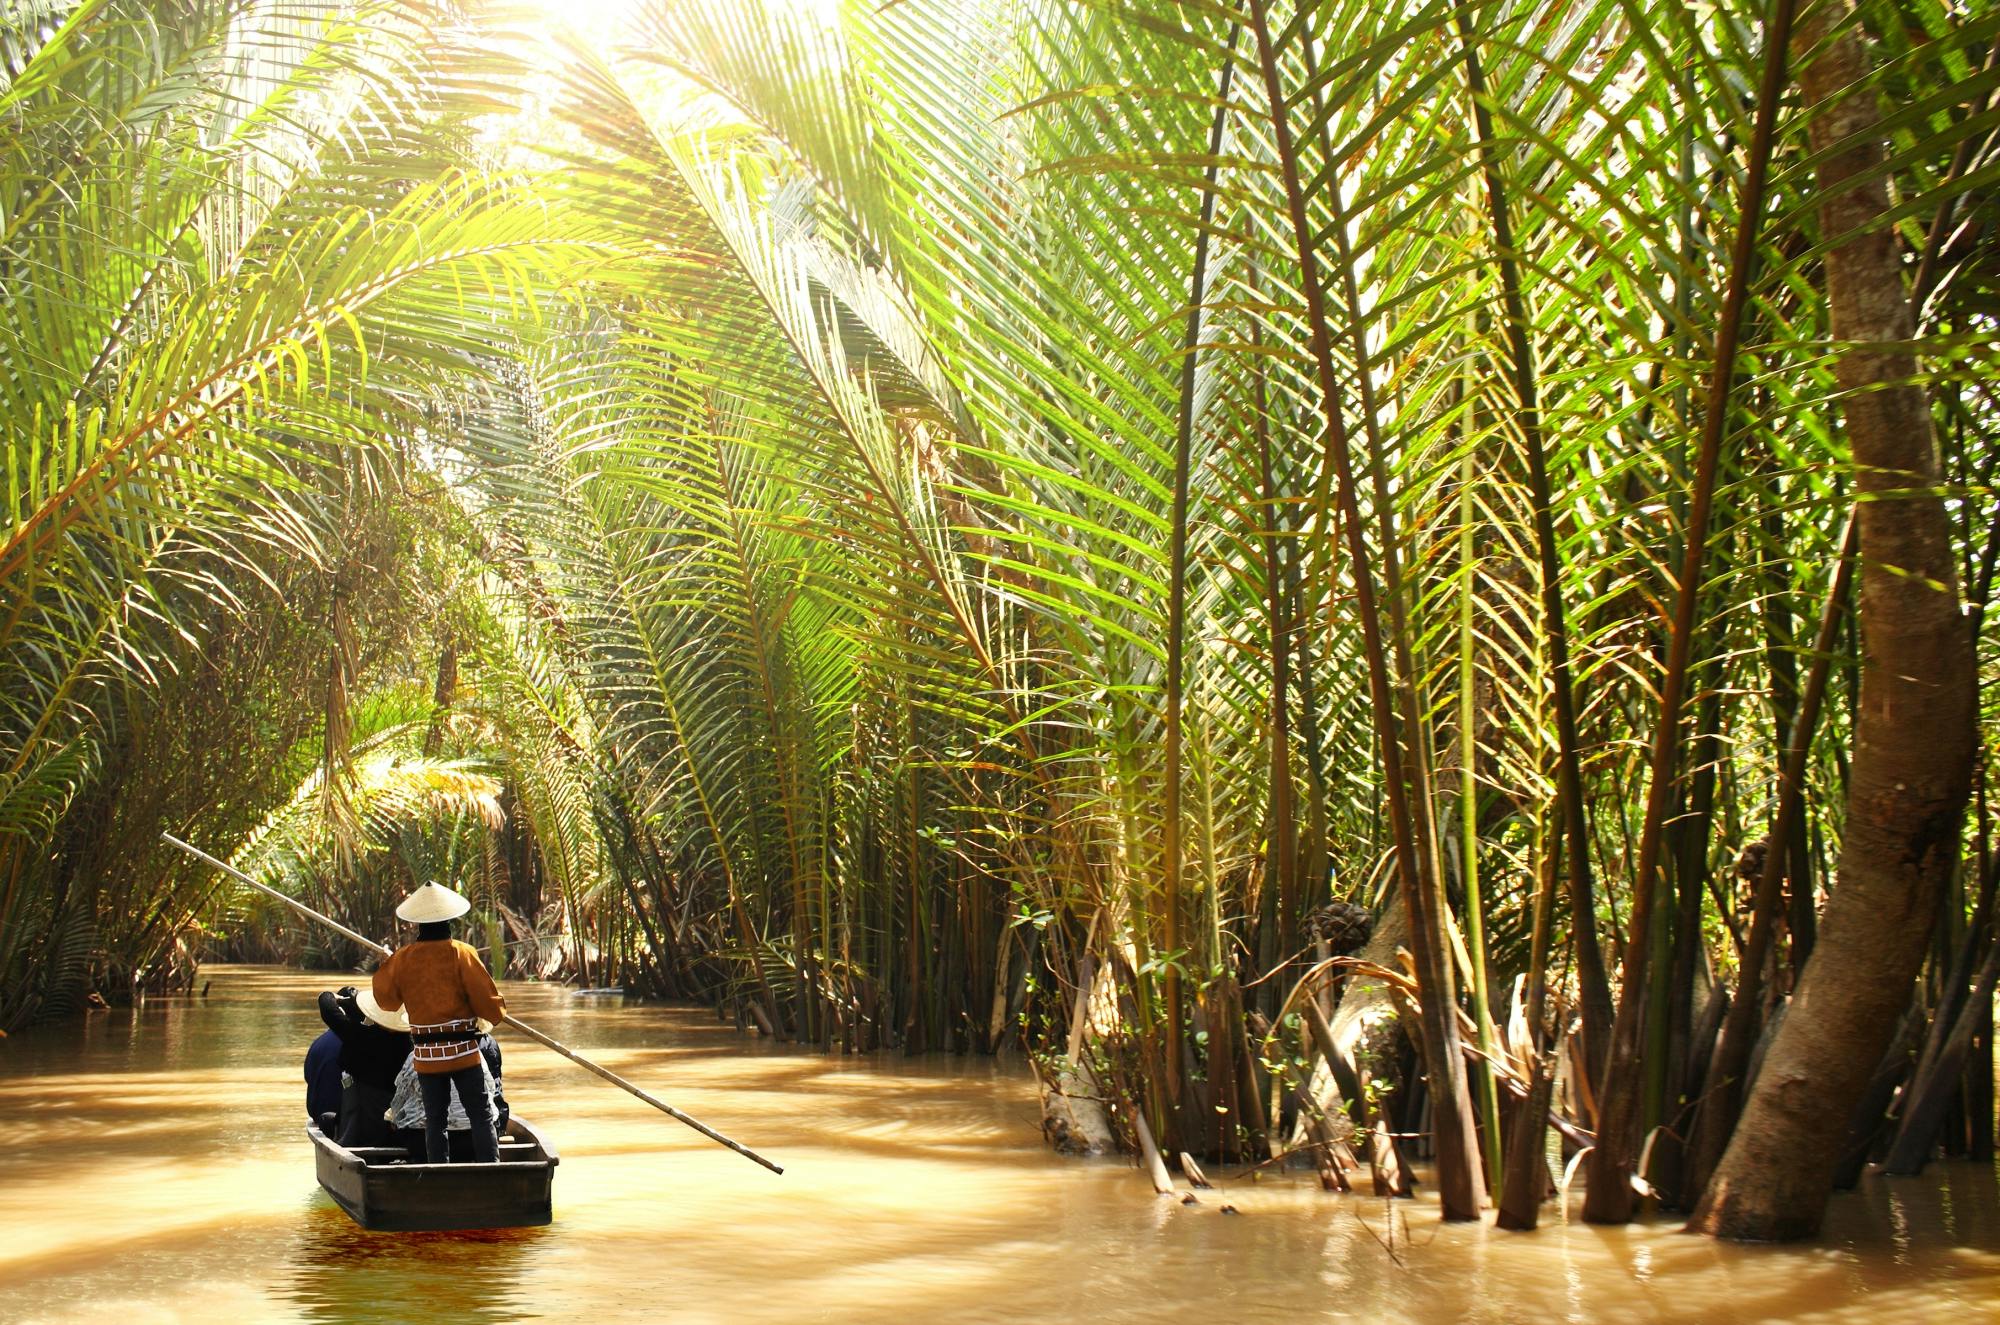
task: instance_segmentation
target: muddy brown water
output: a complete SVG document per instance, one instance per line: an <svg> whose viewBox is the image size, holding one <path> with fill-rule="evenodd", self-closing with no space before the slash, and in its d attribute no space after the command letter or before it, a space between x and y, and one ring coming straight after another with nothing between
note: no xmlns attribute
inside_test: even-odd
<svg viewBox="0 0 2000 1325"><path fill-rule="evenodd" d="M266 968L215 968L209 998L163 1000L0 1041L0 1322L440 1321L904 1322L1425 1321L1955 1321L2000 1319L2000 1179L1991 1165L1939 1164L1924 1179L1880 1181L1837 1201L1823 1242L1798 1248L1737 1248L1682 1234L1669 1222L1606 1230L1563 1221L1554 1205L1538 1234L1438 1224L1434 1202L1325 1196L1307 1176L1228 1181L1190 1207L1157 1197L1128 1165L1058 1159L1040 1146L1033 1086L1019 1066L949 1059L844 1058L757 1044L698 1010L635 1006L533 985L507 989L513 1011L787 1166L782 1178L746 1162L518 1037L505 1041L508 1096L561 1150L551 1227L475 1234L371 1234L358 1229L317 1187L303 1127L302 1053L319 1028L312 997L326 979Z"/></svg>

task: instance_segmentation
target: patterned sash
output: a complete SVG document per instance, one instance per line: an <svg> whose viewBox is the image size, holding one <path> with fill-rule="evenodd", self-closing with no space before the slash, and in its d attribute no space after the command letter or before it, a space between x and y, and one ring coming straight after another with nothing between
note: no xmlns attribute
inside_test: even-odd
<svg viewBox="0 0 2000 1325"><path fill-rule="evenodd" d="M479 1032L474 1019L466 1018L431 1024L411 1024L414 1057L418 1063L443 1063L477 1055L479 1051Z"/></svg>

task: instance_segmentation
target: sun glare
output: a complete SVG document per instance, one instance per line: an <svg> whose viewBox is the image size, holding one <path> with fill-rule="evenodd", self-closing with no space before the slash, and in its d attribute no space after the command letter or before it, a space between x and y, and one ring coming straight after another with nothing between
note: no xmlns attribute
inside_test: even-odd
<svg viewBox="0 0 2000 1325"><path fill-rule="evenodd" d="M534 0L535 5L552 19L569 23L580 33L589 36L601 36L617 31L639 6L642 0Z"/></svg>
<svg viewBox="0 0 2000 1325"><path fill-rule="evenodd" d="M631 17L646 7L647 0L532 0L533 5L553 19L567 22L586 35L607 35L617 32ZM765 0L771 10L812 13L828 23L836 18L844 0ZM724 0L726 4L737 0Z"/></svg>

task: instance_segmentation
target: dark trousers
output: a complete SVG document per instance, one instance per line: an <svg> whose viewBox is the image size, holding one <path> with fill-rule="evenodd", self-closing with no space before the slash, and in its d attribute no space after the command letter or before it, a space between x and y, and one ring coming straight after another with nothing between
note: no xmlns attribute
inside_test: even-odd
<svg viewBox="0 0 2000 1325"><path fill-rule="evenodd" d="M425 1157L425 1136L422 1130L392 1129L390 1145L406 1150L413 1162ZM474 1162L469 1133L463 1130L453 1130L447 1132L448 1148L448 1163L467 1163Z"/></svg>
<svg viewBox="0 0 2000 1325"><path fill-rule="evenodd" d="M493 1128L485 1076L477 1062L471 1066L448 1073L419 1073L418 1078L426 1115L425 1136L426 1159L431 1163L449 1162L447 1123L451 1091L455 1090L468 1118L474 1161L494 1163L497 1159L497 1143Z"/></svg>
<svg viewBox="0 0 2000 1325"><path fill-rule="evenodd" d="M392 1145L391 1127L384 1116L391 1102L392 1091L356 1082L352 1085L343 1087L338 1142L343 1147Z"/></svg>

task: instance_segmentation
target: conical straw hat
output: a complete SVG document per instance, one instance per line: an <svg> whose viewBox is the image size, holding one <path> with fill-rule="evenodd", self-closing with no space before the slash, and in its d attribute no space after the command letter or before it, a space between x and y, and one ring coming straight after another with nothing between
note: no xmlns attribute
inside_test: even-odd
<svg viewBox="0 0 2000 1325"><path fill-rule="evenodd" d="M406 1032L410 1029L406 1013L402 1011L391 1012L384 1009L374 997L371 989L361 988L356 991L356 1002L361 1012L369 1021L386 1030Z"/></svg>
<svg viewBox="0 0 2000 1325"><path fill-rule="evenodd" d="M436 883L427 883L409 895L396 909L396 914L400 919L413 923L422 923L451 920L465 914L470 908L469 901L455 892Z"/></svg>

